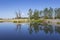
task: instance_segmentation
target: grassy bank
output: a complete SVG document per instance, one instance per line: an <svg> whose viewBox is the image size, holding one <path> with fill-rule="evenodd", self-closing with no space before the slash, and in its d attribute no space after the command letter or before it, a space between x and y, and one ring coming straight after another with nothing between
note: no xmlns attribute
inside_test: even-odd
<svg viewBox="0 0 60 40"><path fill-rule="evenodd" d="M40 19L36 20L32 19L33 20L25 19L12 19L10 20L0 20L0 22L7 22L18 23L23 23L27 22L34 23L53 23L60 24L60 22L56 19L52 20L54 19ZM54 20L55 20L55 21L54 22Z"/></svg>
<svg viewBox="0 0 60 40"><path fill-rule="evenodd" d="M43 23L45 21L40 19L38 20L30 20L31 23L35 22L36 23Z"/></svg>

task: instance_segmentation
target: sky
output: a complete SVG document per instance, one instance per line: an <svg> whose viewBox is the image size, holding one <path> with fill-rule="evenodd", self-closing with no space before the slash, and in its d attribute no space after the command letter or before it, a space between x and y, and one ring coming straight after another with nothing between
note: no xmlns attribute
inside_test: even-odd
<svg viewBox="0 0 60 40"><path fill-rule="evenodd" d="M29 9L31 8L33 11L34 9L43 10L45 8L50 8L48 7L56 8L60 8L60 0L0 0L0 18L14 18L16 15L16 11L17 13L20 9L21 15L23 17L28 17L28 13L27 15Z"/></svg>

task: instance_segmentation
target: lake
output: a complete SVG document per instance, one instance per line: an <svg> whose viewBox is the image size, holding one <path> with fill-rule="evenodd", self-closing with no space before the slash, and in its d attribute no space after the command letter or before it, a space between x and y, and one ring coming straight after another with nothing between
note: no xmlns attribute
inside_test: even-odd
<svg viewBox="0 0 60 40"><path fill-rule="evenodd" d="M7 22L3 23L0 23L0 40L60 40L60 27L59 26L51 25L43 25L36 23L33 24L29 23L19 23L21 24L14 23Z"/></svg>

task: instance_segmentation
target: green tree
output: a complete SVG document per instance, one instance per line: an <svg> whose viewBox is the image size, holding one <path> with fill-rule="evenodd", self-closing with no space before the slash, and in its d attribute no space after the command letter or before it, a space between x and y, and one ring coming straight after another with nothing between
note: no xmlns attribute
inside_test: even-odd
<svg viewBox="0 0 60 40"><path fill-rule="evenodd" d="M39 18L43 17L43 11L40 11L39 17L41 17Z"/></svg>
<svg viewBox="0 0 60 40"><path fill-rule="evenodd" d="M48 15L50 19L53 18L53 8L50 7Z"/></svg>
<svg viewBox="0 0 60 40"><path fill-rule="evenodd" d="M31 8L30 8L28 12L29 18L30 19L32 19L32 14L33 12Z"/></svg>
<svg viewBox="0 0 60 40"><path fill-rule="evenodd" d="M55 18L60 18L60 8L56 8L55 11Z"/></svg>
<svg viewBox="0 0 60 40"><path fill-rule="evenodd" d="M39 19L39 11L35 9L34 12L33 17L35 20Z"/></svg>
<svg viewBox="0 0 60 40"><path fill-rule="evenodd" d="M48 8L45 8L43 12L44 14L44 18L48 18Z"/></svg>
<svg viewBox="0 0 60 40"><path fill-rule="evenodd" d="M49 9L47 8L45 8L43 12L44 12L44 18L48 18L51 19L53 15L53 8L50 7Z"/></svg>

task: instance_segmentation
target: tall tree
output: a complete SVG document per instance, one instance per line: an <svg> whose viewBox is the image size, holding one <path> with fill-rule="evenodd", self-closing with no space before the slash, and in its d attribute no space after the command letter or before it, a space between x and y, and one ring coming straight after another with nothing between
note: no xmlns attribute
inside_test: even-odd
<svg viewBox="0 0 60 40"><path fill-rule="evenodd" d="M50 7L49 9L47 8L44 9L44 18L54 18L52 17L53 15L53 8Z"/></svg>
<svg viewBox="0 0 60 40"><path fill-rule="evenodd" d="M18 13L16 11L16 20L18 17Z"/></svg>
<svg viewBox="0 0 60 40"><path fill-rule="evenodd" d="M44 18L48 18L48 8L45 8L43 12L44 14Z"/></svg>
<svg viewBox="0 0 60 40"><path fill-rule="evenodd" d="M39 19L39 11L35 9L34 12L33 17L35 20Z"/></svg>
<svg viewBox="0 0 60 40"><path fill-rule="evenodd" d="M40 11L39 17L41 17L39 18L43 17L43 11Z"/></svg>
<svg viewBox="0 0 60 40"><path fill-rule="evenodd" d="M20 19L21 18L21 14L19 9L19 12L16 12L16 19Z"/></svg>
<svg viewBox="0 0 60 40"><path fill-rule="evenodd" d="M21 18L21 14L19 9L18 17L19 15L19 20Z"/></svg>
<svg viewBox="0 0 60 40"><path fill-rule="evenodd" d="M31 8L30 8L28 12L29 18L30 19L32 19L32 14L33 12Z"/></svg>
<svg viewBox="0 0 60 40"><path fill-rule="evenodd" d="M60 18L60 8L56 8L55 11L55 16L56 18Z"/></svg>
<svg viewBox="0 0 60 40"><path fill-rule="evenodd" d="M50 7L49 12L48 14L49 18L53 18L53 8Z"/></svg>

